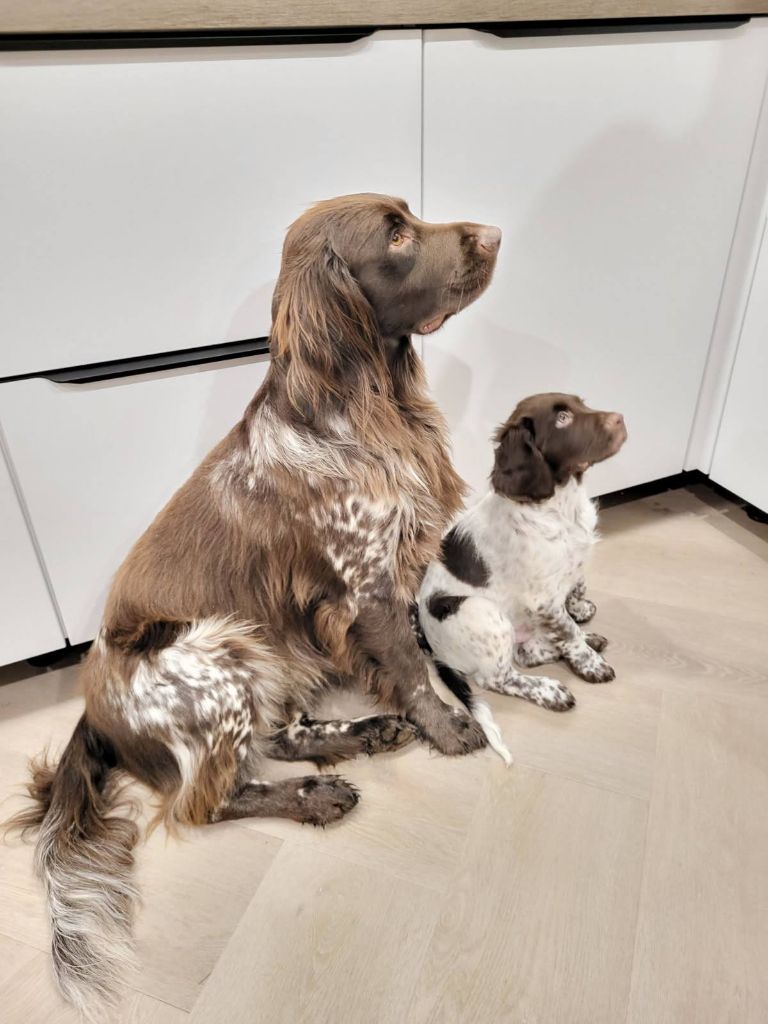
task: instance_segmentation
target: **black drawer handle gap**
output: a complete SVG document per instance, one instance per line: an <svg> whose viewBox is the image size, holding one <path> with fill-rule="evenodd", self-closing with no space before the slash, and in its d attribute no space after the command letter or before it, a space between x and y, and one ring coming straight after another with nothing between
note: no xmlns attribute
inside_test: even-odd
<svg viewBox="0 0 768 1024"><path fill-rule="evenodd" d="M33 378L43 378L55 383L80 384L111 380L137 375L245 358L269 353L269 337L260 337L221 344L82 365L34 372L0 379L0 383Z"/></svg>

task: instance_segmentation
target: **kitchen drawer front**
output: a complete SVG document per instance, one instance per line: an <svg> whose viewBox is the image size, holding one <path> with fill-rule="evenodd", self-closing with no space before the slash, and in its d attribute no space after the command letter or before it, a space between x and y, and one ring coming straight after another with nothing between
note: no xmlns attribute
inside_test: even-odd
<svg viewBox="0 0 768 1024"><path fill-rule="evenodd" d="M596 408L617 409L626 415L630 439L620 455L590 471L586 481L594 493L604 493L682 471L749 160L768 66L768 24L756 22L732 29L504 40L466 30L425 32L424 56L424 217L434 220L465 216L500 225L504 233L496 275L487 295L423 345L431 386L451 425L458 468L476 489L485 488L493 457L489 437L521 396L540 391L575 391Z"/></svg>
<svg viewBox="0 0 768 1024"><path fill-rule="evenodd" d="M0 449L0 666L63 647L65 641L54 607L13 483L4 452Z"/></svg>
<svg viewBox="0 0 768 1024"><path fill-rule="evenodd" d="M417 211L420 192L420 32L381 32L356 42L303 45L0 54L0 377L235 341L268 334L271 300L285 229L311 202L347 192L378 191L404 195Z"/></svg>
<svg viewBox="0 0 768 1024"><path fill-rule="evenodd" d="M38 378L0 385L0 412L9 450L65 626L66 635L73 644L91 639L97 630L111 578L135 540L213 446L233 427L267 372L267 356L247 361L88 384L57 384Z"/></svg>

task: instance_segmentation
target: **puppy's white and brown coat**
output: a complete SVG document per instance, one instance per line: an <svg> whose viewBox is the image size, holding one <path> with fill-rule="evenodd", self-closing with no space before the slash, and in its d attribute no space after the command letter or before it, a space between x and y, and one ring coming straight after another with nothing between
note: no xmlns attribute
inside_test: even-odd
<svg viewBox="0 0 768 1024"><path fill-rule="evenodd" d="M481 688L518 696L554 710L565 710L575 703L570 690L554 679L521 674L514 662L528 668L563 658L577 675L590 682L611 681L615 673L599 654L607 640L579 628L595 613L595 606L585 598L584 571L595 536L598 511L583 487L583 474L588 466L617 452L627 435L621 415L590 410L575 395L547 394L524 399L498 431L491 491L474 507L462 515L443 540L440 557L429 566L419 594L419 619L444 681L472 708L492 744L507 761L509 756L485 706L474 699L466 684L471 681Z"/></svg>

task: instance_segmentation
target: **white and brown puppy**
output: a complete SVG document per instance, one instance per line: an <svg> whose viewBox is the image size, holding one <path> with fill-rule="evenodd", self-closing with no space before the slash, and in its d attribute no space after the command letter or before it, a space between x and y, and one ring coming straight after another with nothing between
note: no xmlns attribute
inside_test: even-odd
<svg viewBox="0 0 768 1024"><path fill-rule="evenodd" d="M617 453L628 435L620 413L594 411L573 395L550 393L525 398L498 431L490 491L477 505L462 515L443 540L440 557L429 566L419 594L419 619L442 679L473 712L496 750L509 759L486 705L472 697L468 684L520 697L555 710L569 709L575 701L570 691L555 679L521 674L514 663L530 668L562 658L580 678L594 683L611 681L615 674L600 653L608 643L604 637L580 629L595 614L595 605L585 597L584 568L596 535L597 510L584 487L583 475L588 467Z"/></svg>

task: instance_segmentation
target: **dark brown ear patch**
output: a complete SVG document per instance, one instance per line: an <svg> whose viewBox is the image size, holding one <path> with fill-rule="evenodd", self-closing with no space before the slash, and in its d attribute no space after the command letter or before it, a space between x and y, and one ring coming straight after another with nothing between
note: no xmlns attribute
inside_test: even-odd
<svg viewBox="0 0 768 1024"><path fill-rule="evenodd" d="M429 611L432 616L439 621L443 621L450 616L456 613L466 599L466 596L452 595L437 591L429 599L427 605Z"/></svg>
<svg viewBox="0 0 768 1024"><path fill-rule="evenodd" d="M488 567L478 551L471 537L459 532L457 527L453 527L444 537L441 545L440 560L451 573L458 579L470 585L479 587L486 586L491 576Z"/></svg>
<svg viewBox="0 0 768 1024"><path fill-rule="evenodd" d="M554 473L536 446L531 429L524 420L503 429L499 434L491 480L493 489L500 495L518 500L541 501L553 496L555 488Z"/></svg>

